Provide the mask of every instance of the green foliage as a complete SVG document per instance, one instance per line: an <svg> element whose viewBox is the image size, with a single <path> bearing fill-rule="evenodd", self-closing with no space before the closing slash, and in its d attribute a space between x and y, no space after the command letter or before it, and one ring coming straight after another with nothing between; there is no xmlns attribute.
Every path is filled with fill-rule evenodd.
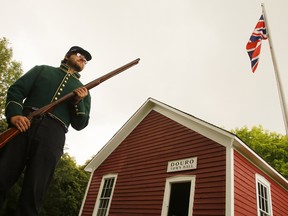
<svg viewBox="0 0 288 216"><path fill-rule="evenodd" d="M4 131L7 127L6 119L4 115L6 96L7 91L10 85L16 81L21 75L23 71L21 67L21 63L12 60L13 54L13 50L9 46L9 41L5 38L0 38L0 132ZM12 215L12 213L16 204L17 199L21 189L20 185L22 184L23 178L23 174L19 180L17 184L11 189L7 197L7 200L5 204L6 208L5 213L2 211L0 211L0 215Z"/></svg>
<svg viewBox="0 0 288 216"><path fill-rule="evenodd" d="M7 91L10 85L16 81L21 75L23 71L21 67L21 63L12 60L13 54L13 49L9 47L9 43L7 39L5 38L0 39L0 132L4 131L5 130L7 126L6 121L4 115L6 96Z"/></svg>
<svg viewBox="0 0 288 216"><path fill-rule="evenodd" d="M231 132L235 134L242 140L250 147L261 157L275 169L287 179L288 179L288 137L274 132L269 132L268 130L264 130L262 126L255 127L250 130L246 127L238 128Z"/></svg>

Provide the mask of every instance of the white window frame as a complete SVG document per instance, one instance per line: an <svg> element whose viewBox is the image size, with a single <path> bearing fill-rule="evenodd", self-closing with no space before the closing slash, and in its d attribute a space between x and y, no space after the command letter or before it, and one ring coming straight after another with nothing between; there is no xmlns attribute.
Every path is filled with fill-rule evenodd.
<svg viewBox="0 0 288 216"><path fill-rule="evenodd" d="M166 181L164 195L162 207L162 211L161 216L167 216L168 214L169 204L171 191L171 187L173 183L190 182L191 184L189 201L189 205L188 216L192 216L193 211L193 207L195 190L195 183L196 177L194 176L174 176L166 179Z"/></svg>
<svg viewBox="0 0 288 216"><path fill-rule="evenodd" d="M110 197L109 202L107 207L107 211L105 216L107 216L109 215L110 207L113 196L116 183L117 179L117 174L107 174L109 175L104 175L102 178L102 179L99 189L96 202L95 205L93 213L93 216L97 216L98 211L100 203L101 196L104 185L106 179L114 178L114 181Z"/></svg>
<svg viewBox="0 0 288 216"><path fill-rule="evenodd" d="M260 211L259 194L258 194L259 192L258 183L264 186L267 190L267 198L268 216L273 216L272 204L271 191L270 186L270 182L262 176L258 174L257 173L255 177L256 181L256 191L257 209L257 215L260 216L261 216Z"/></svg>

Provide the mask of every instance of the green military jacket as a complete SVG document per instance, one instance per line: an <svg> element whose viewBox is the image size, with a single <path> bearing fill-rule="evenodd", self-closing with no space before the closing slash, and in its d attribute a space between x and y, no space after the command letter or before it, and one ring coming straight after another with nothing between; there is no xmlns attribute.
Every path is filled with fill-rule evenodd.
<svg viewBox="0 0 288 216"><path fill-rule="evenodd" d="M67 73L68 68L64 63L59 68L44 65L40 66L36 66L30 70L16 81L8 90L7 94L5 114L8 121L12 116L19 115L23 115L23 108L40 108L54 101L71 92L77 88L84 85L79 81L80 76L78 72L73 74ZM74 129L79 130L83 129L88 125L89 119L91 97L90 94L77 104L73 104L71 100L63 103L59 105L51 111L51 115L60 121L68 128L70 124Z"/></svg>

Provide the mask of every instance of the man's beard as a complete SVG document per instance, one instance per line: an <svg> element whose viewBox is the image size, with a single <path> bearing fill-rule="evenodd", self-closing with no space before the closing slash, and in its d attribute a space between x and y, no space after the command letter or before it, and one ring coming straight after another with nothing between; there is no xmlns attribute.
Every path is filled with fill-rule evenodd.
<svg viewBox="0 0 288 216"><path fill-rule="evenodd" d="M78 72L82 71L81 65L80 67L77 63L78 62L68 60L67 63L69 66L70 67L76 71Z"/></svg>

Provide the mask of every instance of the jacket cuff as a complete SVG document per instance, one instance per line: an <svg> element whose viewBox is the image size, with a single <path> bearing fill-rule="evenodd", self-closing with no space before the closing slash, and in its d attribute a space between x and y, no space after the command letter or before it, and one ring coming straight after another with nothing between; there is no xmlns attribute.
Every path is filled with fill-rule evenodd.
<svg viewBox="0 0 288 216"><path fill-rule="evenodd" d="M74 113L77 115L84 115L85 113L85 108L84 103L82 100L80 103L76 104L74 104Z"/></svg>
<svg viewBox="0 0 288 216"><path fill-rule="evenodd" d="M7 120L11 118L13 116L19 115L23 115L22 110L23 112L23 108L22 104L19 103L14 101L11 101L7 103L5 110L5 115Z"/></svg>

